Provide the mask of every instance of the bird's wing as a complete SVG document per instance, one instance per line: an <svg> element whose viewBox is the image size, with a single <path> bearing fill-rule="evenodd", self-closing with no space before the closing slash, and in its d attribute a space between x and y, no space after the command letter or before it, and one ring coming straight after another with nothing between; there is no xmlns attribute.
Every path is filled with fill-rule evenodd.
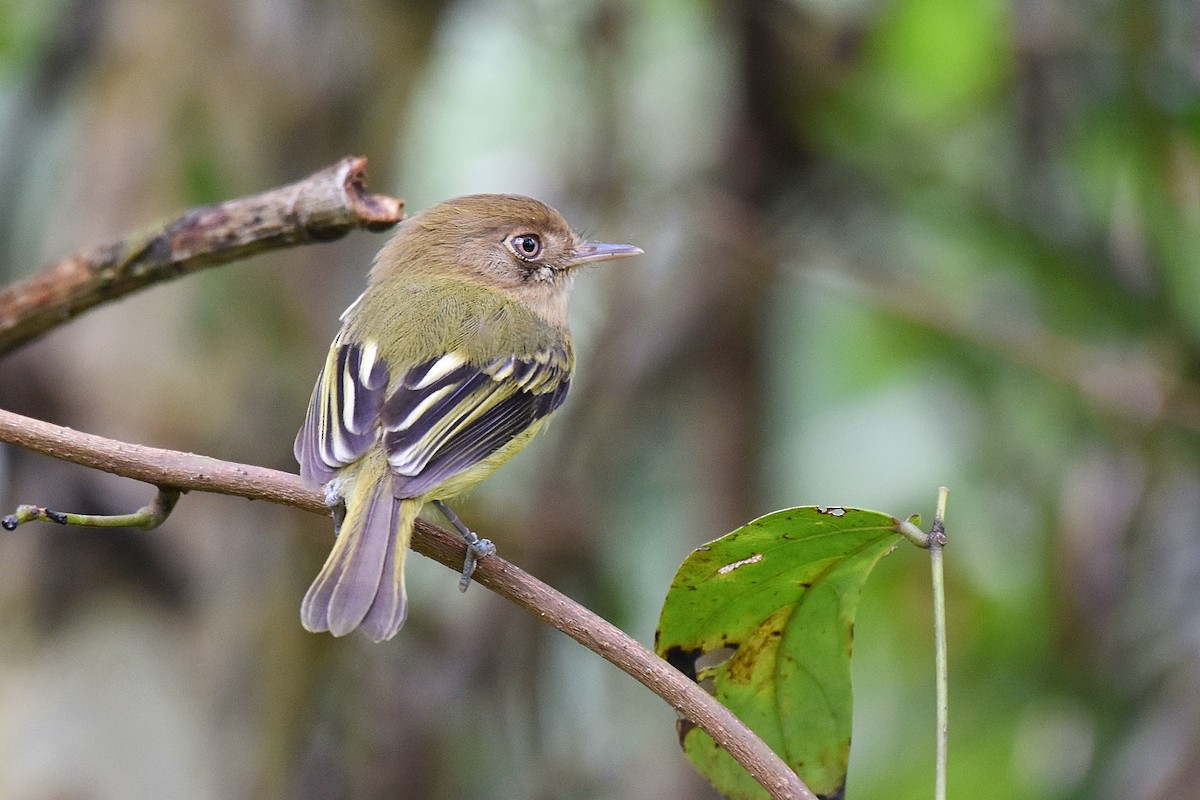
<svg viewBox="0 0 1200 800"><path fill-rule="evenodd" d="M484 460L538 420L556 410L564 400L570 384L570 356L562 346L541 347L528 356L502 355L482 364L469 362L460 352L450 352L409 369L388 387L390 371L373 346L335 341L310 402L308 414L296 440L295 451L304 479L319 485L331 480L337 469L362 457L380 438L395 478L396 496L416 497Z"/></svg>
<svg viewBox="0 0 1200 800"><path fill-rule="evenodd" d="M378 416L383 405L390 374L388 366L380 357L375 346L343 342L340 332L332 344L325 364L314 387L306 417L295 440L294 453L300 467L301 477L311 484L322 485L334 477L336 470L361 458L378 439Z"/></svg>
<svg viewBox="0 0 1200 800"><path fill-rule="evenodd" d="M396 479L396 491L402 496L417 497L451 477L465 471L487 458L523 431L558 408L565 399L570 383L569 356L562 347L539 348L530 357L506 356L495 358L485 364L473 364L455 351L412 368L397 383L385 401L380 416L383 429L383 446Z"/></svg>

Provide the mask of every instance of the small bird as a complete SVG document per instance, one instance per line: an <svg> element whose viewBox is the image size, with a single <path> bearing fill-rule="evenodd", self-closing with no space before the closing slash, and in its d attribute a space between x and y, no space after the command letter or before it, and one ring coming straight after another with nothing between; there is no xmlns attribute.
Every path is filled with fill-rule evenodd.
<svg viewBox="0 0 1200 800"><path fill-rule="evenodd" d="M403 564L415 521L424 504L432 501L469 543L461 585L465 590L477 559L495 551L490 542L473 534L443 502L485 478L522 448L562 404L570 386L574 357L567 321L567 300L576 269L582 265L641 254L636 246L583 241L556 210L530 197L492 194L466 196L442 202L408 219L377 256L365 292L344 312L293 447L304 481L323 488L335 522L336 541L324 566L302 601L301 618L305 629L341 636L361 627L375 642L392 638L408 614Z"/></svg>

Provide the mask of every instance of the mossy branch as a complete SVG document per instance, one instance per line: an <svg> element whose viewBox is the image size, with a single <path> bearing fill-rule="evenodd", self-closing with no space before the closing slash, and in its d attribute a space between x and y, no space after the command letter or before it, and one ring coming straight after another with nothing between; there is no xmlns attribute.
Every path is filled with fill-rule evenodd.
<svg viewBox="0 0 1200 800"><path fill-rule="evenodd" d="M0 291L0 356L7 353L88 309L159 282L179 277L200 269L239 260L267 250L336 239L354 229L385 230L403 219L403 200L369 193L365 188L366 157L348 157L297 182L253 196L189 210L164 225L84 249Z"/></svg>

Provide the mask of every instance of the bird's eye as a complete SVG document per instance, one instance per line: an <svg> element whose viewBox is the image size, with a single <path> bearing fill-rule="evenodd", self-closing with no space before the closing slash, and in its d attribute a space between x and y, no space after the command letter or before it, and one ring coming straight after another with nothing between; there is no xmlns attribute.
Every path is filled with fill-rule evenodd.
<svg viewBox="0 0 1200 800"><path fill-rule="evenodd" d="M534 260L542 253L542 242L538 235L530 233L510 237L507 241L508 246L516 256L524 260Z"/></svg>

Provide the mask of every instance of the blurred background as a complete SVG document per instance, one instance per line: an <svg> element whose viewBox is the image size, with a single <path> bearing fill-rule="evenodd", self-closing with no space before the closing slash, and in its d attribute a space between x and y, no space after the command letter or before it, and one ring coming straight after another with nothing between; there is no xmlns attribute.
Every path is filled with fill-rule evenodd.
<svg viewBox="0 0 1200 800"><path fill-rule="evenodd" d="M820 502L930 517L938 484L950 486L951 795L974 798L1193 798L1200 771L1200 11L1185 0L660 0L363 2L2 0L0 17L0 278L9 282L81 247L206 204L291 182L350 153L369 156L370 188L407 199L410 212L459 193L508 190L547 199L591 237L642 245L645 257L594 269L579 280L572 313L581 363L570 402L552 429L458 508L507 557L649 643L672 574L690 549L776 508ZM677 749L673 711L613 667L479 587L460 596L453 573L418 556L410 561L411 619L399 637L383 645L304 633L297 605L331 545L327 519L227 497L190 495L157 532L68 530L30 525L0 539L0 798L712 798ZM272 254L170 283L98 309L3 359L2 407L110 437L295 471L290 445L340 312L357 294L384 235L357 233L335 243ZM901 546L869 580L855 632L856 727L847 797L859 800L932 796L933 702L928 566L923 553ZM0 450L0 501L100 513L128 512L152 498L152 488L9 448Z"/></svg>

